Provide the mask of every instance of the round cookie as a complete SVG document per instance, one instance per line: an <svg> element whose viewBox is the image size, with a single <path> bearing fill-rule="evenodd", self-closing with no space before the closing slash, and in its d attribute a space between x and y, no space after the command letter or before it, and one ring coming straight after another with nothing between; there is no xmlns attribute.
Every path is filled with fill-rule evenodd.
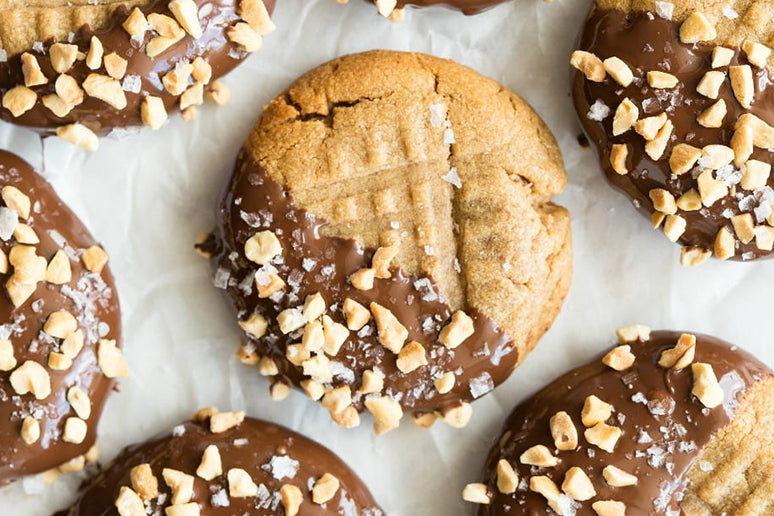
<svg viewBox="0 0 774 516"><path fill-rule="evenodd" d="M147 507L155 514L174 516L228 516L236 514L265 515L348 515L380 516L384 514L358 476L335 454L321 445L283 427L244 416L244 412L221 413L211 409L203 409L194 416L194 420L175 427L170 434L125 448L102 472L86 484L74 505L59 516L89 516L118 513L124 516L144 516Z"/></svg>
<svg viewBox="0 0 774 516"><path fill-rule="evenodd" d="M21 159L5 151L0 151L0 267L3 277L0 310L0 486L24 475L39 473L63 465L63 471L80 468L96 438L96 427L106 398L114 384L113 378L126 375L126 365L118 347L121 331L119 304L112 276L106 264L107 256L80 221L61 201L52 188Z"/></svg>
<svg viewBox="0 0 774 516"><path fill-rule="evenodd" d="M548 200L563 189L566 179L559 150L547 127L524 101L495 82L453 62L421 54L377 51L338 58L304 75L269 104L246 141L220 209L220 227L198 247L213 259L215 286L227 290L247 338L240 358L272 379L274 397L283 397L289 384L300 386L312 399L321 400L336 422L348 428L360 424L358 413L365 409L374 414L377 434L397 427L403 413L412 413L419 424L429 426L438 414L452 426L464 426L472 415L468 402L489 392L508 377L551 324L568 289L571 273L569 214Z"/></svg>
<svg viewBox="0 0 774 516"><path fill-rule="evenodd" d="M639 325L618 329L619 345L600 359L565 374L514 409L486 462L484 484L468 484L462 497L481 504L478 515L525 514L547 514L551 508L557 514L612 516L640 514L703 516L727 514L765 515L774 512L774 500L771 496L771 469L774 465L774 441L771 436L774 420L774 372L743 350L713 337L668 331L654 331Z"/></svg>
<svg viewBox="0 0 774 516"><path fill-rule="evenodd" d="M33 5L21 0L12 0L0 7L0 94L3 100L0 115L5 120L33 128L45 134L53 134L94 151L98 144L97 135L104 135L112 130L144 125L156 130L163 125L172 109L181 108L185 119L192 119L204 98L220 104L228 101L228 90L217 80L261 46L262 36L275 29L268 15L274 9L274 0L199 0L51 0Z"/></svg>
<svg viewBox="0 0 774 516"><path fill-rule="evenodd" d="M457 9L468 15L473 15L478 14L498 4L505 2L507 0L368 0L375 4L380 15L387 17L394 21L401 21L404 15L404 10L406 6L424 7L437 6L443 6ZM345 3L349 0L345 0L340 3Z"/></svg>
<svg viewBox="0 0 774 516"><path fill-rule="evenodd" d="M578 52L573 53L572 64L580 70L575 76L573 89L575 106L589 140L596 145L602 166L610 182L632 198L636 207L650 215L655 228L662 227L667 238L682 245L681 263L694 266L710 258L749 260L771 254L774 242L773 185L770 173L774 135L769 75L773 62L767 44L774 31L770 8L766 2L743 0L722 3L703 1L660 2L656 1L598 0L586 23Z"/></svg>

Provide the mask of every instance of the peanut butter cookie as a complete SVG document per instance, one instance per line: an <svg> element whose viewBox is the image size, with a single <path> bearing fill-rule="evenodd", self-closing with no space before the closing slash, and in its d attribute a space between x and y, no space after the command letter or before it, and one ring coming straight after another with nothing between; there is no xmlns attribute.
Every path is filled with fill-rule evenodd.
<svg viewBox="0 0 774 516"><path fill-rule="evenodd" d="M192 119L205 98L221 104L228 100L229 92L218 79L233 68L250 53L260 49L263 36L275 29L269 17L275 0L178 0L9 0L0 5L0 93L3 102L0 114L5 120L33 128L47 134L55 133L65 140L92 150L98 147L98 135L141 124L157 130L166 122L170 109L180 108L185 119Z"/></svg>
<svg viewBox="0 0 774 516"><path fill-rule="evenodd" d="M462 497L480 505L479 515L523 514L545 514L615 516L646 514L701 516L742 515L767 515L773 513L772 472L774 465L774 441L770 432L774 421L774 372L738 347L708 336L666 331L651 332L647 327L638 325L618 329L619 345L597 360L562 376L515 409L487 460L484 483L466 485Z"/></svg>
<svg viewBox="0 0 774 516"><path fill-rule="evenodd" d="M699 264L710 258L748 260L770 255L774 244L774 179L770 175L774 140L774 100L769 74L772 69L771 44L774 28L770 3L755 0L705 1L598 0L586 23L579 48L570 61L579 70L574 79L574 104L589 139L596 144L604 171L611 182L633 198L635 206L650 216L654 228L662 228L666 238L683 246L681 260L686 267Z"/></svg>
<svg viewBox="0 0 774 516"><path fill-rule="evenodd" d="M377 51L335 59L304 75L266 107L240 153L231 182L220 208L220 227L198 247L213 258L215 285L229 294L247 339L240 358L271 379L273 396L284 397L292 383L329 409L334 421L346 427L357 426L364 408L374 414L377 434L396 428L404 412L410 412L420 425L430 425L437 416L453 426L465 426L471 415L470 401L487 393L509 376L552 323L567 291L571 274L570 230L567 212L549 201L564 188L566 177L557 145L545 125L524 101L492 80L456 63L421 54Z"/></svg>
<svg viewBox="0 0 774 516"><path fill-rule="evenodd" d="M119 305L112 276L106 264L108 257L78 219L61 201L50 186L21 159L5 151L0 151L0 269L4 294L0 302L0 486L22 476L50 470L54 473L82 468L86 459L93 460L97 426L104 403L114 384L113 378L125 376L127 367L119 347L121 329Z"/></svg>
<svg viewBox="0 0 774 516"><path fill-rule="evenodd" d="M283 514L287 516L307 515L312 516L380 516L384 514L356 474L336 455L319 444L283 427L243 416L243 412L220 412L211 408L198 411L193 420L176 426L170 434L126 448L98 475L86 484L75 504L60 516L89 516L118 513L122 516L145 516L149 514L164 514L168 516L223 516L238 515L265 516Z"/></svg>

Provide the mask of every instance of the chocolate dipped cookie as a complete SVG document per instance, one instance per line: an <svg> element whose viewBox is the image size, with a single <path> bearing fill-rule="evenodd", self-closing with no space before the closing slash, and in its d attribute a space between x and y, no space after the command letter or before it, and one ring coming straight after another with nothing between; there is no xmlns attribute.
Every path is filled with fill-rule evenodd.
<svg viewBox="0 0 774 516"><path fill-rule="evenodd" d="M0 298L0 475L0 486L22 476L47 471L60 466L63 471L82 468L85 458L93 459L97 425L105 401L114 384L114 378L125 376L127 368L119 347L121 332L119 304L112 276L106 264L108 257L80 221L62 202L50 186L25 162L13 154L0 150L0 272L3 276L3 294Z"/></svg>
<svg viewBox="0 0 774 516"><path fill-rule="evenodd" d="M215 285L229 295L246 338L240 358L272 379L272 394L281 399L293 384L329 409L334 420L346 428L358 425L364 408L374 415L377 434L397 427L404 413L411 413L420 425L430 425L437 415L453 426L463 427L471 416L470 401L484 395L508 377L551 324L568 289L571 273L570 231L567 211L549 202L566 182L560 152L549 130L523 100L500 85L457 63L421 54L377 51L338 58L304 75L268 105L244 145L219 210L220 226L197 247L212 259Z"/></svg>
<svg viewBox="0 0 774 516"><path fill-rule="evenodd" d="M202 409L189 421L174 427L171 433L124 449L102 472L86 484L74 505L59 516L144 516L148 514L172 516L230 516L235 514L257 516L285 515L334 516L380 516L384 514L358 476L335 454L321 445L283 427L244 416L244 412L219 412L213 409Z"/></svg>
<svg viewBox="0 0 774 516"><path fill-rule="evenodd" d="M419 7L442 6L458 9L467 15L472 15L480 13L498 4L505 2L507 0L366 0L373 3L377 8L380 15L389 18L393 21L401 21L404 16L404 9L408 6ZM350 0L336 0L340 3L346 3Z"/></svg>
<svg viewBox="0 0 774 516"><path fill-rule="evenodd" d="M228 102L229 92L219 79L251 53L260 49L263 36L275 29L269 17L275 0L44 0L32 3L22 0L9 0L0 5L0 94L3 100L0 115L5 120L35 129L45 134L55 134L72 143L94 151L98 145L98 136L120 129L143 125L155 130L164 125L171 109L181 109L184 118L191 120L206 97L216 103Z"/></svg>
<svg viewBox="0 0 774 516"><path fill-rule="evenodd" d="M698 265L713 255L720 259L750 260L770 255L774 246L773 179L770 174L774 141L774 111L770 73L773 63L770 44L774 29L769 3L747 0L724 2L695 1L597 0L583 29L579 50L572 54L571 63L578 69L573 82L574 103L585 132L597 148L602 167L611 183L632 198L635 206L650 217L654 228L661 228L668 240L682 245L681 262L685 265Z"/></svg>
<svg viewBox="0 0 774 516"><path fill-rule="evenodd" d="M735 346L706 335L650 330L642 325L618 329L619 345L592 363L566 373L517 407L507 420L502 433L486 460L484 483L465 486L463 498L481 504L478 515L529 514L590 515L607 516L662 515L712 516L731 515L761 516L774 513L773 477L774 443L771 433L774 423L774 373L757 359Z"/></svg>

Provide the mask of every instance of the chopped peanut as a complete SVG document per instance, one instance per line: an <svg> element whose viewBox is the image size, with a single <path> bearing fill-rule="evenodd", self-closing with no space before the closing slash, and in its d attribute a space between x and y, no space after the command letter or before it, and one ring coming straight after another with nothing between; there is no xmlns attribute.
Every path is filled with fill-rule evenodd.
<svg viewBox="0 0 774 516"><path fill-rule="evenodd" d="M467 485L463 488L462 495L463 500L469 502L478 504L487 505L491 503L487 486L481 483L472 483Z"/></svg>
<svg viewBox="0 0 774 516"><path fill-rule="evenodd" d="M152 469L148 463L144 463L132 468L130 472L130 478L133 490L144 500L147 501L157 498L159 494L157 478L153 474Z"/></svg>
<svg viewBox="0 0 774 516"><path fill-rule="evenodd" d="M552 455L549 449L543 445L535 445L523 452L520 456L520 463L522 464L541 467L555 467L558 463L558 458Z"/></svg>
<svg viewBox="0 0 774 516"><path fill-rule="evenodd" d="M428 364L426 357L425 348L419 343L415 341L411 341L400 350L396 361L398 369L405 374L408 374L420 367Z"/></svg>
<svg viewBox="0 0 774 516"><path fill-rule="evenodd" d="M256 496L258 492L258 487L246 470L239 468L232 468L227 472L227 476L229 491L229 495L233 498L243 498Z"/></svg>
<svg viewBox="0 0 774 516"><path fill-rule="evenodd" d="M584 51L577 50L572 53L570 64L584 74L588 80L595 82L601 82L605 80L606 72L603 62L594 54Z"/></svg>
<svg viewBox="0 0 774 516"><path fill-rule="evenodd" d="M499 459L497 466L497 485L500 492L504 494L511 494L515 492L518 486L519 482L518 476L509 462L504 459Z"/></svg>
<svg viewBox="0 0 774 516"><path fill-rule="evenodd" d="M749 65L743 65L739 66L729 66L729 76L731 83L732 90L736 98L742 107L749 109L752 103L754 94L754 86L752 70Z"/></svg>
<svg viewBox="0 0 774 516"><path fill-rule="evenodd" d="M631 345L621 345L614 348L603 357L602 362L609 367L617 371L622 371L627 369L632 366L635 360L635 356L631 352Z"/></svg>
<svg viewBox="0 0 774 516"><path fill-rule="evenodd" d="M639 111L637 107L629 98L625 98L619 105L616 110L613 121L613 135L616 136L623 134L632 128L639 117Z"/></svg>
<svg viewBox="0 0 774 516"><path fill-rule="evenodd" d="M719 94L720 88L725 80L725 73L718 71L707 71L697 86L696 91L702 95L713 100L717 99Z"/></svg>
<svg viewBox="0 0 774 516"><path fill-rule="evenodd" d="M86 436L88 427L85 421L76 417L68 417L65 422L62 438L64 442L75 444L79 444L83 442Z"/></svg>
<svg viewBox="0 0 774 516"><path fill-rule="evenodd" d="M32 393L36 399L41 400L47 398L51 392L50 376L46 369L38 363L30 360L27 360L10 374L10 383L16 394L21 395Z"/></svg>
<svg viewBox="0 0 774 516"><path fill-rule="evenodd" d="M628 325L630 326L619 327L616 331L619 343L624 344L639 341L637 340L646 341L650 340L650 335L651 331L649 327L642 325Z"/></svg>
<svg viewBox="0 0 774 516"><path fill-rule="evenodd" d="M474 324L472 318L462 311L458 310L452 315L451 320L439 333L438 340L445 346L450 349L455 349L474 333Z"/></svg>
<svg viewBox="0 0 774 516"><path fill-rule="evenodd" d="M172 492L171 501L172 505L184 504L190 502L194 494L193 485L194 487L194 477L183 472L170 468L164 468L162 471L162 476L165 482Z"/></svg>
<svg viewBox="0 0 774 516"><path fill-rule="evenodd" d="M727 107L724 100L720 99L700 114L697 118L697 122L702 126L708 128L720 128L727 113Z"/></svg>
<svg viewBox="0 0 774 516"><path fill-rule="evenodd" d="M583 425L587 427L595 426L598 423L606 421L612 415L612 405L604 402L594 395L590 395L585 400L581 415Z"/></svg>
<svg viewBox="0 0 774 516"><path fill-rule="evenodd" d="M567 470L562 486L562 490L571 498L578 501L586 501L596 496L596 492L591 481L585 472L580 467L572 467Z"/></svg>
<svg viewBox="0 0 774 516"><path fill-rule="evenodd" d="M439 394L445 394L451 391L455 387L456 378L453 372L449 371L434 380L434 385Z"/></svg>
<svg viewBox="0 0 774 516"><path fill-rule="evenodd" d="M692 367L693 381L692 394L695 395L704 406L711 409L720 405L723 401L724 397L724 393L718 382L712 367L710 364L702 363L693 363Z"/></svg>
<svg viewBox="0 0 774 516"><path fill-rule="evenodd" d="M621 432L620 428L608 425L601 421L594 426L585 430L584 436L589 443L596 446L605 451L612 453L618 440L621 436Z"/></svg>
<svg viewBox="0 0 774 516"><path fill-rule="evenodd" d="M680 40L684 43L689 44L714 40L717 36L717 32L714 27L703 13L699 12L695 12L688 17L681 25L679 33Z"/></svg>
<svg viewBox="0 0 774 516"><path fill-rule="evenodd" d="M604 60L603 65L606 72L617 82L622 86L627 87L633 82L633 73L627 64L618 57L611 57Z"/></svg>
<svg viewBox="0 0 774 516"><path fill-rule="evenodd" d="M634 475L620 469L612 465L608 465L603 470L603 476L608 484L614 487L623 487L636 485L639 479Z"/></svg>
<svg viewBox="0 0 774 516"><path fill-rule="evenodd" d="M210 431L215 434L222 433L238 426L243 422L245 415L244 411L239 411L235 412L217 412L210 415Z"/></svg>
<svg viewBox="0 0 774 516"><path fill-rule="evenodd" d="M735 239L733 235L726 227L722 227L716 235L714 243L714 253L717 258L721 260L729 259L735 255Z"/></svg>
<svg viewBox="0 0 774 516"><path fill-rule="evenodd" d="M312 498L314 503L319 504L323 504L333 499L340 487L340 482L335 476L329 473L325 473L315 482L312 491Z"/></svg>
<svg viewBox="0 0 774 516"><path fill-rule="evenodd" d="M366 399L365 406L374 416L374 429L377 435L381 435L398 427L403 414L402 408L399 403L389 396L382 396L378 398Z"/></svg>
<svg viewBox="0 0 774 516"><path fill-rule="evenodd" d="M649 71L647 74L647 79L648 83L652 88L661 89L668 89L675 88L678 84L678 79L674 75L660 71Z"/></svg>
<svg viewBox="0 0 774 516"><path fill-rule="evenodd" d="M576 428L567 412L561 411L553 415L549 421L550 431L556 448L561 451L566 451L575 449L578 444L578 436Z"/></svg>
<svg viewBox="0 0 774 516"><path fill-rule="evenodd" d="M408 331L400 322L390 310L372 301L370 308L376 322L378 337L381 344L394 353L397 354L401 351L408 336Z"/></svg>
<svg viewBox="0 0 774 516"><path fill-rule="evenodd" d="M266 230L257 233L245 242L244 248L245 256L251 261L260 265L264 265L276 256L282 254L282 246L275 234L271 231Z"/></svg>
<svg viewBox="0 0 774 516"><path fill-rule="evenodd" d="M286 516L297 516L303 501L303 495L300 489L296 486L288 484L284 484L280 489L280 493L282 502Z"/></svg>

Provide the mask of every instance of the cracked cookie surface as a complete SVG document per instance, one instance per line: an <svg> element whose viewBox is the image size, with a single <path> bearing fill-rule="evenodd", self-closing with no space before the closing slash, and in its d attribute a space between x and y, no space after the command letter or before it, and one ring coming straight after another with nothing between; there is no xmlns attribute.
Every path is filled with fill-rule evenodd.
<svg viewBox="0 0 774 516"><path fill-rule="evenodd" d="M524 101L492 80L456 63L420 54L376 51L336 59L306 74L268 105L246 142L221 208L221 226L206 246L213 255L216 284L228 291L250 340L242 355L278 382L298 385L331 409L332 415L346 426L355 425L355 412L367 407L383 425L377 431L398 425L384 414L386 407L398 416L409 411L426 424L435 414L460 427L470 418L467 402L482 395L507 378L551 324L568 289L571 272L569 220L566 210L551 203L549 197L562 191L566 178L558 148L546 126ZM342 343L323 353L314 345L315 319L304 318L303 307L318 292L324 301L323 326L327 337L343 326ZM259 264L245 256L246 243L262 232L271 232L279 240L276 257ZM294 324L282 324L298 311ZM333 405L332 398L341 396L345 402ZM389 254L388 266L376 264Z"/></svg>

